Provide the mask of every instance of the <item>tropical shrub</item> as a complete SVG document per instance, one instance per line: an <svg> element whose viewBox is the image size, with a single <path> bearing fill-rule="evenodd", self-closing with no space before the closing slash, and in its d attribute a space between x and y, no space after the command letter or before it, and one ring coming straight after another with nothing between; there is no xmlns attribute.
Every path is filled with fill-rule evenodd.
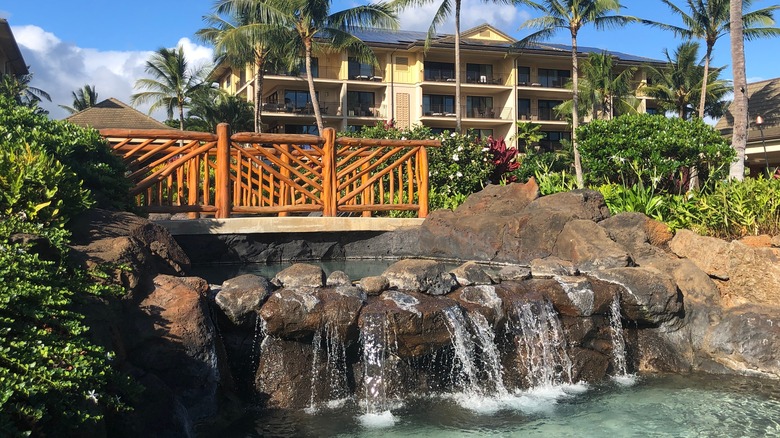
<svg viewBox="0 0 780 438"><path fill-rule="evenodd" d="M0 149L11 148L18 150L19 145L28 145L33 153L44 152L73 172L82 182L83 187L89 190L96 207L132 211L134 204L129 194L130 183L125 177L125 167L119 158L113 154L105 141L96 130L84 128L64 121L50 120L46 115L38 113L35 108L21 105L5 96L0 96ZM48 187L51 191L57 187Z"/></svg>
<svg viewBox="0 0 780 438"><path fill-rule="evenodd" d="M597 120L578 128L579 149L588 180L594 184L614 183L629 187L636 185L652 186L661 191L679 192L687 190L688 169L696 168L702 185L711 187L714 183L728 175L728 168L735 155L734 151L719 133L699 119L689 121L657 115L640 114L636 115L624 115L608 121Z"/></svg>
<svg viewBox="0 0 780 438"><path fill-rule="evenodd" d="M44 223L62 222L91 205L88 191L84 190L75 174L46 152L32 146L15 142L0 141L0 216L19 216Z"/></svg>
<svg viewBox="0 0 780 438"><path fill-rule="evenodd" d="M97 285L86 273L69 271L63 262L67 248L67 233L59 228L44 228L18 218L0 218L0 436L79 436L81 428L95 423L109 412L125 409L119 394L128 394L129 382L110 367L112 354L89 341L86 333L88 329L82 322L83 316L72 310L74 305L89 296L119 293L115 287ZM43 260L30 246L11 240L15 233L35 234L44 238L51 248Z"/></svg>
<svg viewBox="0 0 780 438"><path fill-rule="evenodd" d="M489 154L492 156L491 161L493 165L493 169L488 178L492 184L499 184L511 182L515 182L518 178L511 173L520 167L517 158L518 152L518 148L508 148L503 138L495 139L489 137L487 143Z"/></svg>

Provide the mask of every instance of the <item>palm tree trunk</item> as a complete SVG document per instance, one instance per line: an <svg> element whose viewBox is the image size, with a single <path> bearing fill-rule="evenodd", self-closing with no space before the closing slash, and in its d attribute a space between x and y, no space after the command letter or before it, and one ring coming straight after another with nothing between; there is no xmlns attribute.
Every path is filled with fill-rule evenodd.
<svg viewBox="0 0 780 438"><path fill-rule="evenodd" d="M707 43L707 48L704 61L704 68L702 84L699 106L698 114L700 119L704 118L706 98L708 82L709 67L713 48L713 44Z"/></svg>
<svg viewBox="0 0 780 438"><path fill-rule="evenodd" d="M312 49L312 40L307 38L304 42L305 48L305 64L310 95L319 135L323 135L324 126L314 85L311 67Z"/></svg>
<svg viewBox="0 0 780 438"><path fill-rule="evenodd" d="M255 91L254 100L254 130L257 134L262 132L262 101L264 76L263 71L265 58L261 56L256 58L255 72L255 76L254 80L255 84L254 91Z"/></svg>
<svg viewBox="0 0 780 438"><path fill-rule="evenodd" d="M732 64L733 74L734 100L732 105L733 123L733 129L732 146L735 150L737 155L730 167L729 177L740 181L744 180L744 164L746 143L747 139L748 111L747 86L745 68L744 44L742 10L743 0L730 0L730 20L731 24L730 31Z"/></svg>
<svg viewBox="0 0 780 438"><path fill-rule="evenodd" d="M462 131L461 91L460 55L460 20L461 0L456 0L455 3L455 81L456 85L455 96L456 130L460 135Z"/></svg>
<svg viewBox="0 0 780 438"><path fill-rule="evenodd" d="M184 131L184 106L182 100L180 100L178 106L179 112L180 130Z"/></svg>
<svg viewBox="0 0 780 438"><path fill-rule="evenodd" d="M581 160L576 137L576 131L578 127L578 103L579 99L578 86L578 69L577 46L577 32L572 28L571 34L572 38L572 47L571 51L572 63L572 123L572 133L571 133L576 181L578 188L584 188L584 180Z"/></svg>

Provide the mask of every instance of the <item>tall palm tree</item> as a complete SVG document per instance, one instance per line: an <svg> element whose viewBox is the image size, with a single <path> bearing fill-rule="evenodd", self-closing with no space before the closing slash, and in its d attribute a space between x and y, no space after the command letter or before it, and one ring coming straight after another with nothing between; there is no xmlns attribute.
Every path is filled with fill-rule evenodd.
<svg viewBox="0 0 780 438"><path fill-rule="evenodd" d="M571 36L572 82L572 141L576 179L579 188L584 187L584 181L579 150L577 146L576 133L579 122L578 106L579 97L577 39L579 30L585 25L592 24L598 29L620 26L636 20L632 17L617 15L622 7L619 0L545 0L540 4L528 2L529 5L542 12L543 16L528 20L519 27L538 30L515 44L518 48L551 37L558 29L565 29L569 31Z"/></svg>
<svg viewBox="0 0 780 438"><path fill-rule="evenodd" d="M744 180L744 163L747 138L747 117L748 111L747 84L746 80L743 29L743 22L747 22L742 18L743 0L731 0L730 7L730 21L735 24L730 28L732 70L734 85L734 100L732 105L733 123L732 146L736 152L736 158L730 166L729 177L740 181Z"/></svg>
<svg viewBox="0 0 780 438"><path fill-rule="evenodd" d="M17 76L10 74L4 74L0 73L0 95L8 96L21 105L34 106L39 102L43 100L51 101L50 95L43 90L29 85L32 79L32 74Z"/></svg>
<svg viewBox="0 0 780 438"><path fill-rule="evenodd" d="M193 96L186 121L187 130L195 130L205 132L215 132L219 123L228 123L233 131L240 132L251 130L254 126L252 105L239 96L229 94L223 90L211 88L205 88Z"/></svg>
<svg viewBox="0 0 780 438"><path fill-rule="evenodd" d="M203 18L211 26L195 32L198 36L214 45L217 63L222 62L237 68L245 68L247 64L252 64L254 75L254 132L262 132L262 102L265 65L275 48L284 46L284 42L274 38L279 36L279 31L272 26L277 21L272 11L263 8L261 4L264 0L257 0L252 2L229 0L217 0L214 6L214 13Z"/></svg>
<svg viewBox="0 0 780 438"><path fill-rule="evenodd" d="M81 89L72 92L73 101L72 106L62 105L58 105L62 108L66 110L71 114L78 112L96 105L98 101L98 94L94 85L85 84Z"/></svg>
<svg viewBox="0 0 780 438"><path fill-rule="evenodd" d="M135 88L149 91L144 91L131 95L131 103L135 105L152 101L149 113L157 109L165 108L168 118L173 118L174 110L178 111L180 129L184 130L184 109L189 106L192 94L205 86L204 81L206 70L205 66L191 67L185 56L183 47L181 45L176 49L159 48L146 63L145 71L155 78L143 78L136 81Z"/></svg>
<svg viewBox="0 0 780 438"><path fill-rule="evenodd" d="M275 26L285 35L284 39L287 43L282 50L291 53L299 53L303 55L311 101L319 133L323 131L324 125L312 73L312 54L317 51L349 52L363 62L378 63L372 50L352 33L369 28L397 28L398 23L395 11L387 3L380 3L358 6L334 13L330 12L331 0L267 0L260 2L256 0L233 0L238 9L253 7L262 10L266 16L274 18Z"/></svg>
<svg viewBox="0 0 780 438"><path fill-rule="evenodd" d="M644 88L645 94L655 99L659 107L667 111L673 111L681 118L686 120L696 113L697 103L701 89L701 85L704 80L704 68L699 61L699 43L689 41L680 44L672 56L664 49L667 62L663 68L648 67L648 75L651 80L652 84ZM714 117L718 117L722 115L726 105L723 97L731 90L727 82L719 79L719 75L723 68L716 68L709 71L705 94L705 114Z"/></svg>
<svg viewBox="0 0 780 438"><path fill-rule="evenodd" d="M444 22L452 12L454 6L455 42L455 98L456 132L462 132L461 84L460 41L460 28L461 8L462 0L442 0L429 27L426 38L424 49L427 53L432 41L437 36L437 27L444 23ZM393 6L403 9L410 7L419 7L436 1L438 0L393 0ZM513 4L530 3L523 0L482 0L486 3L505 4Z"/></svg>
<svg viewBox="0 0 780 438"><path fill-rule="evenodd" d="M713 49L718 39L725 35L729 34L731 20L730 15L730 0L687 0L689 14L670 0L660 0L671 9L674 14L679 15L682 19L684 27L644 20L643 23L669 30L684 38L690 39L699 38L705 41L704 70L704 80L701 85L701 91L699 98L698 114L700 118L704 118L707 81ZM780 29L770 26L774 25L773 12L778 9L780 5L774 5L765 8L744 14L741 22L744 26L744 38L749 40L780 35ZM739 2L741 12L743 7L749 7L753 0L744 0ZM732 10L735 5L731 5Z"/></svg>
<svg viewBox="0 0 780 438"><path fill-rule="evenodd" d="M591 53L581 66L582 79L580 82L578 114L589 115L595 119L611 120L617 113L636 113L639 101L634 94L631 82L637 70L637 67L629 67L616 74L613 62L612 56L606 53ZM573 101L569 100L560 105L557 109L560 113L571 115Z"/></svg>

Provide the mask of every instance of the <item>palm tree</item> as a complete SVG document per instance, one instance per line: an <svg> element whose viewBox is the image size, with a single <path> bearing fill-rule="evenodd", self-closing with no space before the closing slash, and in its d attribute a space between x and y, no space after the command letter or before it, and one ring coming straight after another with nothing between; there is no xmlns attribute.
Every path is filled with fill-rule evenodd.
<svg viewBox="0 0 780 438"><path fill-rule="evenodd" d="M670 30L677 35L687 39L700 38L705 41L704 70L703 80L699 97L698 116L704 118L707 81L713 49L716 42L723 36L729 34L731 20L730 16L730 0L686 0L690 13L687 13L669 0L661 0L677 15L681 17L685 27L676 26L645 20L643 23ZM780 35L780 29L769 26L774 25L773 12L778 9L780 5L775 5L748 13L741 16L744 27L744 38L750 40L758 38ZM739 2L741 8L750 6L753 0L744 0Z"/></svg>
<svg viewBox="0 0 780 438"><path fill-rule="evenodd" d="M425 52L429 50L432 40L437 36L437 27L441 25L448 17L454 8L455 40L455 99L456 131L460 133L462 129L461 89L460 48L460 15L462 0L442 0L428 30L424 48ZM419 7L433 2L437 0L393 0L393 6L403 9L409 7ZM482 0L486 3L507 4L512 4L529 3L528 1L520 0Z"/></svg>
<svg viewBox="0 0 780 438"><path fill-rule="evenodd" d="M59 105L62 108L66 110L71 114L78 112L96 105L98 101L98 95L95 86L86 84L83 88L72 92L73 100L73 106Z"/></svg>
<svg viewBox="0 0 780 438"><path fill-rule="evenodd" d="M312 71L312 54L317 51L349 52L362 62L378 63L372 50L352 33L369 28L397 28L398 22L394 10L385 3L358 6L334 13L330 12L331 0L267 0L260 2L253 0L234 0L234 6L240 9L255 8L266 16L273 18L274 24L287 43L282 50L303 55L311 101L319 133L323 131L324 126L318 99L314 86Z"/></svg>
<svg viewBox="0 0 780 438"><path fill-rule="evenodd" d="M136 81L135 88L144 90L148 90L131 95L131 103L135 105L152 101L149 112L162 108L166 109L168 118L173 118L174 110L178 110L179 122L180 129L184 130L184 108L188 107L193 93L204 87L205 66L191 68L185 56L183 47L181 45L176 49L159 48L147 61L145 71L156 78L143 78Z"/></svg>
<svg viewBox="0 0 780 438"><path fill-rule="evenodd" d="M51 102L51 96L43 90L29 85L32 79L32 74L17 76L10 74L0 74L0 95L8 96L21 105L32 106L36 106L38 102L44 99Z"/></svg>
<svg viewBox="0 0 780 438"><path fill-rule="evenodd" d="M591 24L600 29L623 25L636 20L632 17L617 15L622 7L619 0L546 0L539 4L528 2L529 5L541 11L544 16L528 20L519 27L538 30L515 44L518 48L550 37L559 29L565 29L569 31L571 36L572 80L572 141L576 179L579 188L584 188L584 181L581 161L576 139L576 132L579 122L578 106L579 95L577 43L578 32L584 25Z"/></svg>
<svg viewBox="0 0 780 438"><path fill-rule="evenodd" d="M732 0L730 4L730 21L734 23L730 30L732 65L732 70L734 85L734 99L732 107L733 123L732 146L736 152L736 158L730 166L729 177L740 181L744 180L744 164L747 135L747 123L748 106L744 48L743 25L747 21L741 18L743 5L743 0Z"/></svg>
<svg viewBox="0 0 780 438"><path fill-rule="evenodd" d="M580 96L578 114L589 115L595 119L611 120L616 114L636 113L639 101L633 93L631 81L637 71L637 67L629 67L615 75L615 71L612 56L606 53L591 53L582 65L582 79L579 83L580 87L579 94ZM572 110L572 100L565 102L556 108L560 113L570 115Z"/></svg>
<svg viewBox="0 0 780 438"><path fill-rule="evenodd" d="M268 11L259 5L263 0L252 2L229 0L217 0L214 7L214 14L203 18L211 26L200 30L196 34L203 39L213 44L218 62L224 62L236 68L245 68L250 62L253 66L254 76L254 132L262 132L262 102L265 65L275 48L284 46L284 42L274 38L279 36L279 32L271 25L276 22L273 11Z"/></svg>
<svg viewBox="0 0 780 438"><path fill-rule="evenodd" d="M667 59L667 65L662 68L648 67L648 75L653 85L645 86L644 91L646 95L655 99L659 107L667 111L673 111L682 119L689 119L696 111L696 103L699 99L705 68L699 63L699 43L689 41L681 44L672 57L665 48L664 53ZM719 79L719 75L723 68L716 68L708 72L705 101L705 114L714 117L720 117L727 106L724 97L731 90L727 82Z"/></svg>
<svg viewBox="0 0 780 438"><path fill-rule="evenodd" d="M193 95L186 123L187 129L205 132L216 132L218 123L228 123L235 132L247 131L253 129L253 109L250 103L238 96L232 95L222 90L211 88L205 88L199 92Z"/></svg>

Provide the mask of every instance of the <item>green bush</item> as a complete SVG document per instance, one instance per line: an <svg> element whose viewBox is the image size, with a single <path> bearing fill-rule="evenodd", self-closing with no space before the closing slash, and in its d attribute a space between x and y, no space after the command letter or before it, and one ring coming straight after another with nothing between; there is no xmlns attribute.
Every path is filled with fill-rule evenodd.
<svg viewBox="0 0 780 438"><path fill-rule="evenodd" d="M68 271L60 261L65 257L67 235L62 229L41 227L17 218L0 219L0 436L78 436L80 428L93 424L108 412L125 408L119 396L129 388L127 380L116 373L109 365L112 355L89 341L86 335L87 328L82 322L83 316L73 311L73 305L89 294L99 295L116 292L115 288L99 285L87 277L86 273ZM52 260L44 260L27 246L11 242L10 237L19 232L39 235L47 239L53 249Z"/></svg>
<svg viewBox="0 0 780 438"><path fill-rule="evenodd" d="M675 193L687 190L687 178L685 169L697 168L702 186L709 187L727 176L729 166L735 156L734 151L719 133L699 119L689 121L657 115L638 114L621 116L608 121L596 120L578 128L579 149L586 177L591 184L615 183L628 187L635 185L653 187L661 191Z"/></svg>
<svg viewBox="0 0 780 438"><path fill-rule="evenodd" d="M34 149L28 145L5 142L0 148L0 216L19 216L44 223L52 223L65 219L89 207L91 203L87 191L81 188L81 184L74 173L44 151Z"/></svg>
<svg viewBox="0 0 780 438"><path fill-rule="evenodd" d="M73 172L82 182L83 187L90 191L96 207L121 210L134 210L134 203L129 194L130 183L125 177L125 168L120 158L113 154L105 141L96 130L84 128L64 121L50 120L46 115L37 113L35 108L19 105L5 96L0 96L0 149L14 148L18 149L18 145L28 145L34 153L44 152ZM48 187L52 190L58 187Z"/></svg>

